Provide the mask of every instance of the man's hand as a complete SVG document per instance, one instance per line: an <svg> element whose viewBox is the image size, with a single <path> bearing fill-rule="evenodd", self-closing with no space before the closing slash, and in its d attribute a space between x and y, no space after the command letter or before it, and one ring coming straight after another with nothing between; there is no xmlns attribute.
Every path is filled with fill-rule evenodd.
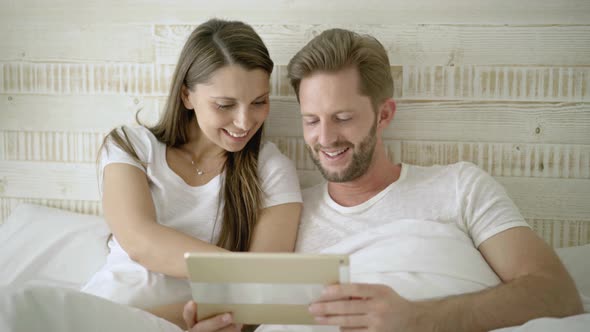
<svg viewBox="0 0 590 332"><path fill-rule="evenodd" d="M319 324L326 325L337 325L344 331L424 331L428 328L419 325L425 321L420 319L420 306L403 298L389 287L384 285L368 284L340 284L326 287L320 299L309 307L310 312Z"/></svg>
<svg viewBox="0 0 590 332"><path fill-rule="evenodd" d="M240 332L242 328L242 324L234 324L232 315L228 313L221 314L201 321L197 321L197 305L194 301L190 301L184 306L183 313L183 318L187 326L189 332Z"/></svg>

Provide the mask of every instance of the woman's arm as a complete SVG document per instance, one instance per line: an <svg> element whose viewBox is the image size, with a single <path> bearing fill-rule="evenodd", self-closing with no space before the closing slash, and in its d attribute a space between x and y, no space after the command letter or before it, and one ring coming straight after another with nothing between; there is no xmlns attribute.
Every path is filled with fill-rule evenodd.
<svg viewBox="0 0 590 332"><path fill-rule="evenodd" d="M290 252L294 251L302 207L302 203L296 203L287 203L274 206L263 209L254 231L252 243L249 251L254 252Z"/></svg>
<svg viewBox="0 0 590 332"><path fill-rule="evenodd" d="M103 187L103 206L104 216L111 230L119 243L131 258L151 271L158 272L175 277L186 278L187 274L183 253L193 251L226 251L221 248L157 223L156 214L146 175L137 167L121 163L114 163L106 166L104 170Z"/></svg>

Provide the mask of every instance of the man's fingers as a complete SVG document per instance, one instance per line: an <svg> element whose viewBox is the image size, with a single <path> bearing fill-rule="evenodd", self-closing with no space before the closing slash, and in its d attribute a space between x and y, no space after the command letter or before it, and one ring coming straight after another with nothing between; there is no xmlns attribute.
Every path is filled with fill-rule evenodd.
<svg viewBox="0 0 590 332"><path fill-rule="evenodd" d="M312 315L317 316L342 315L355 315L364 314L370 311L370 304L367 300L361 299L356 299L352 300L345 300L324 302L320 302L312 303L309 307L309 311Z"/></svg>
<svg viewBox="0 0 590 332"><path fill-rule="evenodd" d="M326 286L321 296L318 300L318 302L326 301L330 301L342 299L362 299L371 298L377 296L379 293L384 291L385 286L381 285L369 284L351 283L353 284L338 284L334 285Z"/></svg>
<svg viewBox="0 0 590 332"><path fill-rule="evenodd" d="M185 305L183 309L183 314L182 314L184 322L189 330L196 324L197 305L194 301L190 301L185 304Z"/></svg>
<svg viewBox="0 0 590 332"><path fill-rule="evenodd" d="M342 329L343 328L366 329L370 324L368 315L363 314L361 315L347 315L339 316L341 315L329 316L323 316L315 317L316 323L324 325L333 325L338 326Z"/></svg>

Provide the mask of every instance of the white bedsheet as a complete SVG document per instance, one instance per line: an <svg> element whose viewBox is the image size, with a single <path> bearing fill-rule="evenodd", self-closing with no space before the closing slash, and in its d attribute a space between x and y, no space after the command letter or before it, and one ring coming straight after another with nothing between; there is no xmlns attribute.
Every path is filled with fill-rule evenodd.
<svg viewBox="0 0 590 332"><path fill-rule="evenodd" d="M143 332L180 331L177 327L148 313L70 289L79 287L103 264L106 257L106 239L108 229L101 219L55 209L23 204L16 209L5 224L0 226L0 238L3 245L0 258L0 331L64 331L139 331ZM426 233L404 231L406 235L401 237L404 222L396 228L376 230L374 234L360 234L330 248L325 252L346 252L351 254L353 280L365 282L394 282L398 285L397 290L409 298L418 299L435 295L442 296L468 290L477 290L494 285L498 279L485 268L472 268L481 265L477 253L471 251L468 255L474 266L465 266L453 259L468 243L459 234L444 229L434 229ZM587 259L590 255L590 245L557 250L581 290L590 290L590 266ZM590 331L590 314L562 319L538 319L508 331ZM409 257L415 258L420 251L426 249L419 243L430 242L430 238L441 238L439 245L449 251L443 255L422 253L421 261L403 262ZM295 331L316 331L335 330L298 326ZM585 310L590 313L590 299L585 297ZM265 331L285 330L266 325ZM382 269L384 263L391 264L387 271ZM455 269L448 268L445 264L451 264ZM30 283L34 284L25 288L19 288ZM397 234L394 242L388 241Z"/></svg>
<svg viewBox="0 0 590 332"><path fill-rule="evenodd" d="M144 311L116 303L72 289L42 285L30 284L22 288L10 290L6 288L0 290L0 331L7 332L78 332L82 331L91 332L116 332L120 331L133 332L182 332L180 328L169 322Z"/></svg>

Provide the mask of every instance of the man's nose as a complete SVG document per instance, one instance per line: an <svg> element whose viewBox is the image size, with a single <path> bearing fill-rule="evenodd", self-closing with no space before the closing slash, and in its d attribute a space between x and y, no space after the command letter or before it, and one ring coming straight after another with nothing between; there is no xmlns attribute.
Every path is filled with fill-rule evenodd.
<svg viewBox="0 0 590 332"><path fill-rule="evenodd" d="M338 135L335 127L331 124L326 121L326 122L321 123L319 127L318 142L321 146L325 147L329 147L334 144L337 140Z"/></svg>

